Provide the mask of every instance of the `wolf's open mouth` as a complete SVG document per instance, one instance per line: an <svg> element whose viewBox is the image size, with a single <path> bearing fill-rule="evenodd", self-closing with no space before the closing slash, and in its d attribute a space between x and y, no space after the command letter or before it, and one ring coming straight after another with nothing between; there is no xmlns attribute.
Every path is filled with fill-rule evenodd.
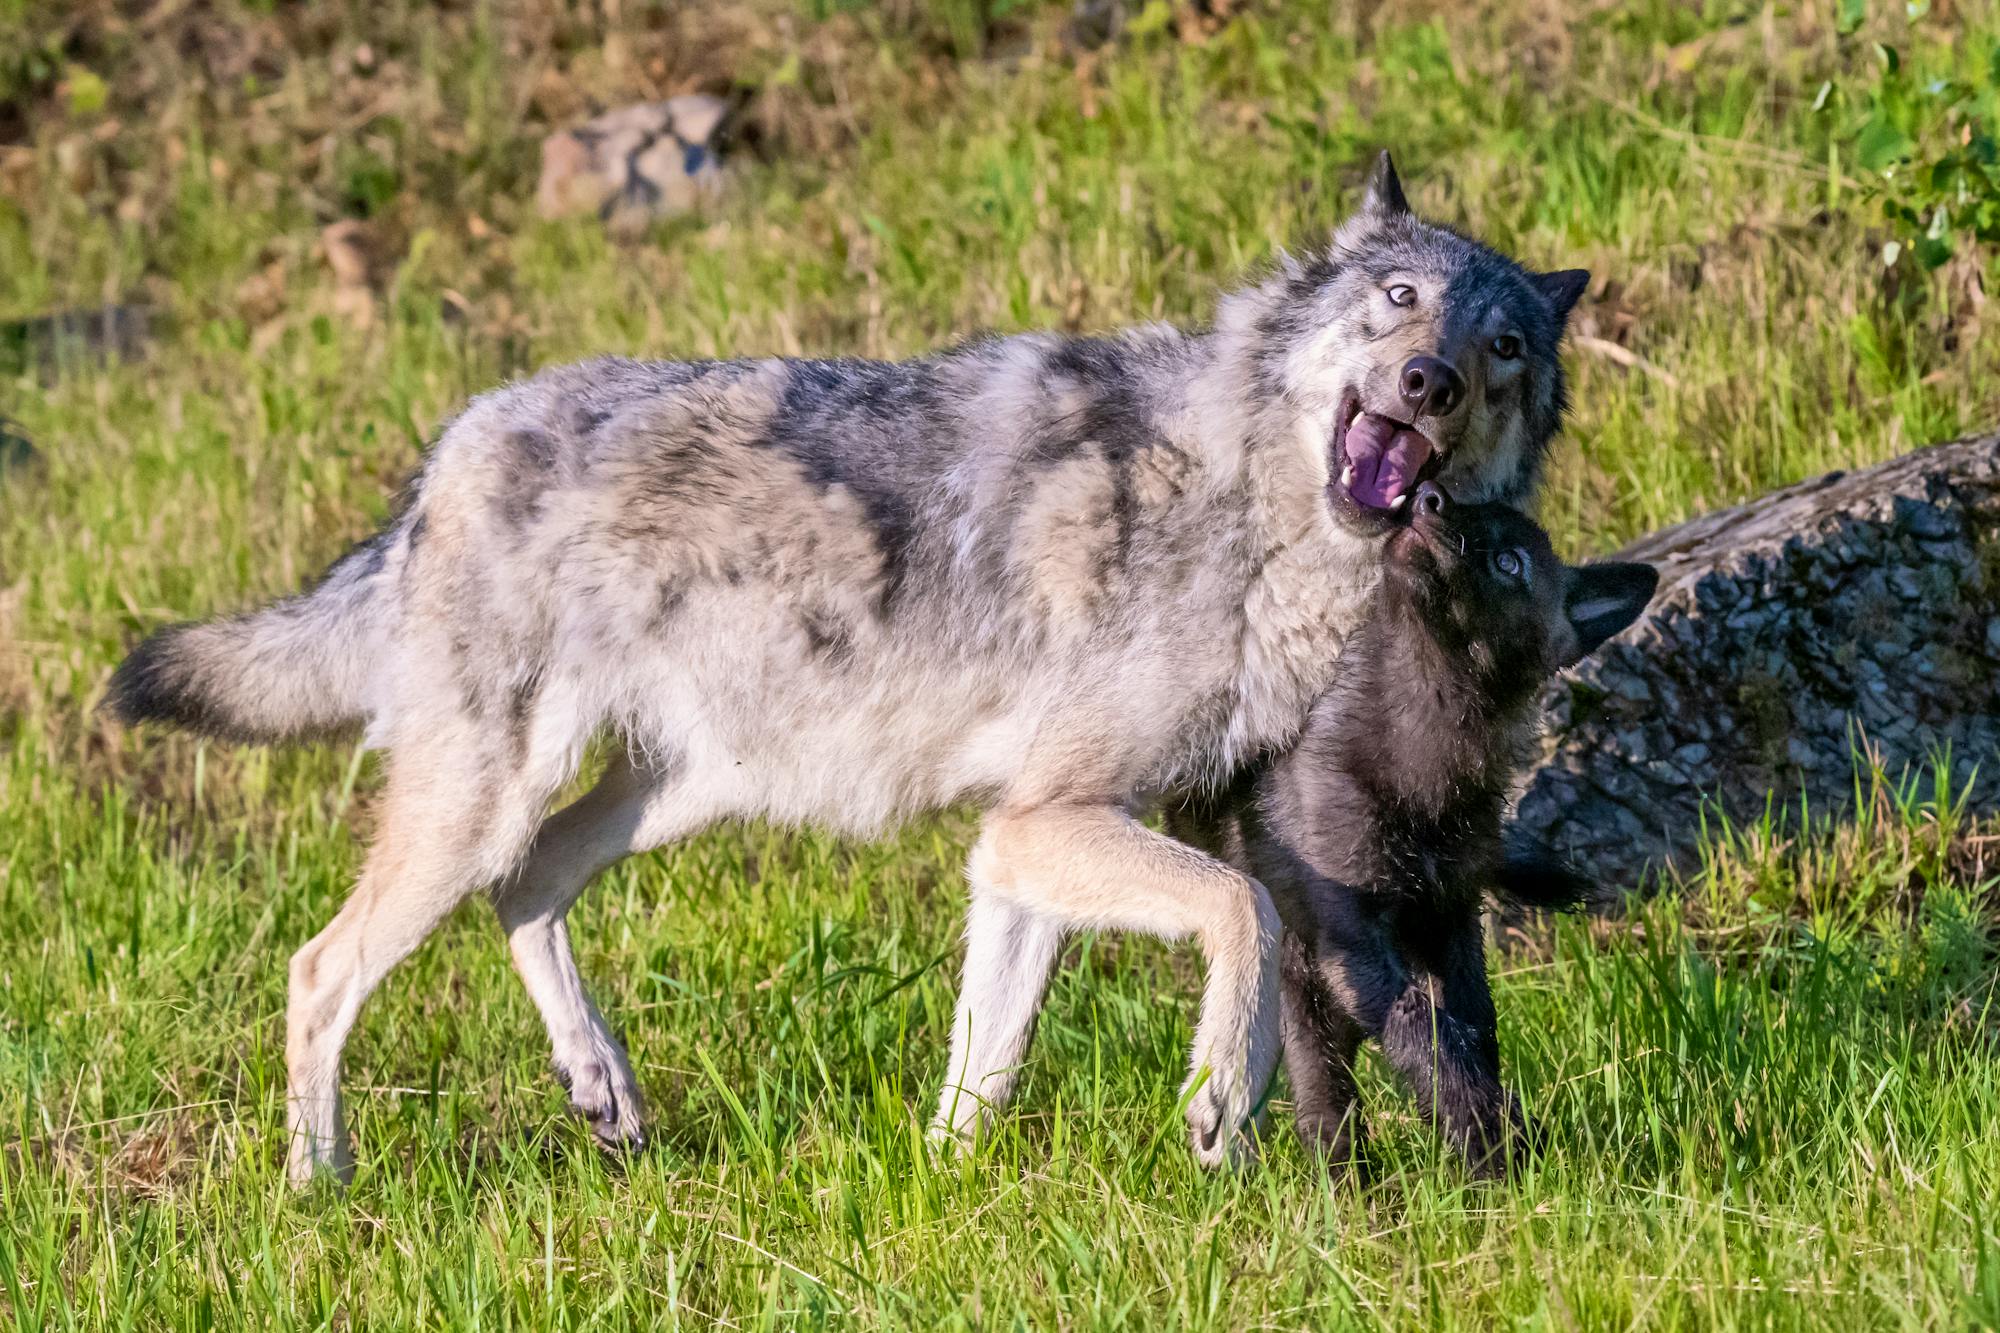
<svg viewBox="0 0 2000 1333"><path fill-rule="evenodd" d="M1374 510L1401 511L1419 483L1435 473L1437 460L1431 441L1412 424L1362 410L1358 396L1350 391L1343 399L1335 422L1333 455L1339 487L1358 504Z"/></svg>

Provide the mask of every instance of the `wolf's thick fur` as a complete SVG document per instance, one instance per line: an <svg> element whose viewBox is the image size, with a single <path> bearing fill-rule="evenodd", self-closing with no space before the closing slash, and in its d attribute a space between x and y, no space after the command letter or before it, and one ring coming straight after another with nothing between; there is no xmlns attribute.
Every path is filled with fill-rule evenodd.
<svg viewBox="0 0 2000 1333"><path fill-rule="evenodd" d="M1282 1037L1302 1134L1339 1164L1353 1160L1361 1138L1352 1061L1360 1041L1372 1037L1427 1111L1479 1171L1492 1172L1530 1141L1516 1100L1500 1083L1496 1018L1484 964L1481 905L1487 891L1542 907L1562 906L1588 892L1588 883L1546 852L1504 837L1501 816L1536 720L1535 702L1547 677L1579 660L1641 614L1658 581L1651 566L1612 562L1567 568L1535 523L1504 505L1456 506L1428 485L1419 491L1411 529L1391 540L1387 567L1367 615L1345 646L1339 677L1313 707L1303 735L1287 752L1239 777L1239 799L1193 803L1169 825L1238 865L1268 887L1285 925Z"/></svg>
<svg viewBox="0 0 2000 1333"><path fill-rule="evenodd" d="M439 438L395 523L337 565L317 591L245 617L166 630L140 646L111 682L116 711L238 737L293 737L355 722L389 753L380 828L355 892L331 925L293 958L288 1040L294 1173L348 1164L337 1091L340 1047L365 996L466 894L488 885L577 1105L610 1143L640 1137L639 1093L622 1048L584 993L564 931L566 909L597 869L730 816L760 816L868 834L914 812L970 801L989 811L972 859L969 952L941 1125L965 1133L1007 1093L1061 934L1088 926L1199 936L1209 964L1189 1118L1204 1161L1226 1154L1276 1060L1277 920L1266 892L1243 873L1146 829L1133 814L1166 793L1209 785L1297 732L1377 574L1380 516L1359 512L1328 453L1342 412L1396 413L1399 369L1414 355L1454 358L1468 392L1418 424L1457 494L1518 501L1532 486L1564 402L1556 348L1579 275L1539 275L1408 213L1385 159L1366 206L1327 249L1223 300L1209 330L1146 328L1107 338L997 337L916 361L593 362L547 372L476 400ZM609 731L623 747L594 791L544 821L591 736ZM1489 355L1502 329L1523 351Z"/></svg>

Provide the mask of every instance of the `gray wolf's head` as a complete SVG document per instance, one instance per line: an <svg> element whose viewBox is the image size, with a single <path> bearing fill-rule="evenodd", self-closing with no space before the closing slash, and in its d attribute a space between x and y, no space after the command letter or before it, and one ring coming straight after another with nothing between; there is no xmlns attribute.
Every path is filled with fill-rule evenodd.
<svg viewBox="0 0 2000 1333"><path fill-rule="evenodd" d="M1589 280L1582 269L1537 274L1468 237L1412 214L1387 152L1378 161L1361 207L1319 254L1288 259L1275 279L1250 293L1258 378L1267 420L1293 436L1326 490L1337 520L1352 531L1377 532L1409 502L1419 482L1435 478L1457 501L1521 504L1535 488L1548 444L1560 425L1568 400L1558 350L1568 316Z"/></svg>
<svg viewBox="0 0 2000 1333"><path fill-rule="evenodd" d="M1384 632L1434 645L1441 667L1472 685L1494 711L1516 708L1532 698L1546 679L1577 662L1634 621L1657 589L1657 570L1642 563L1604 562L1570 567L1556 555L1543 528L1503 502L1471 505L1454 503L1434 482L1417 485L1404 523L1389 535L1378 597Z"/></svg>

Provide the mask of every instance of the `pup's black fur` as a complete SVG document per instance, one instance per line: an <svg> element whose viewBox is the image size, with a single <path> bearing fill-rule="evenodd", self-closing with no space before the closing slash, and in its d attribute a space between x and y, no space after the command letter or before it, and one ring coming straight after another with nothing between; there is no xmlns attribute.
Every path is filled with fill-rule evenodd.
<svg viewBox="0 0 2000 1333"><path fill-rule="evenodd" d="M1496 1018L1485 970L1481 907L1485 892L1549 909L1575 903L1592 887L1555 859L1503 834L1504 803L1535 723L1535 701L1543 683L1633 621L1657 586L1655 570L1638 564L1563 565L1540 527L1505 505L1458 506L1427 483L1407 525L1391 535L1383 581L1366 621L1347 642L1335 685L1319 700L1298 743L1205 811L1189 811L1179 822L1268 886L1285 926L1283 1036L1301 1134L1338 1163L1354 1161L1361 1137L1351 1063L1362 1039L1370 1037L1477 1171L1496 1172L1528 1139L1518 1104L1499 1081Z"/></svg>

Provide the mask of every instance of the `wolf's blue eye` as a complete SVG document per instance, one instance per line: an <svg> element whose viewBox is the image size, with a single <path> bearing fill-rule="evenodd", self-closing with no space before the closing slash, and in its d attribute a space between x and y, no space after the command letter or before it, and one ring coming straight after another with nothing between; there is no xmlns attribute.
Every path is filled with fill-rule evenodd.
<svg viewBox="0 0 2000 1333"><path fill-rule="evenodd" d="M1511 360L1520 356L1521 346L1519 338L1510 334L1504 334L1495 338L1491 344L1494 354L1504 360Z"/></svg>
<svg viewBox="0 0 2000 1333"><path fill-rule="evenodd" d="M1405 284L1399 284L1388 288L1386 293L1392 304L1402 307L1406 307L1414 304L1416 293L1413 287Z"/></svg>
<svg viewBox="0 0 2000 1333"><path fill-rule="evenodd" d="M1524 579L1528 564L1528 558L1525 552L1515 549L1499 551L1493 557L1493 567L1501 576L1518 580Z"/></svg>

